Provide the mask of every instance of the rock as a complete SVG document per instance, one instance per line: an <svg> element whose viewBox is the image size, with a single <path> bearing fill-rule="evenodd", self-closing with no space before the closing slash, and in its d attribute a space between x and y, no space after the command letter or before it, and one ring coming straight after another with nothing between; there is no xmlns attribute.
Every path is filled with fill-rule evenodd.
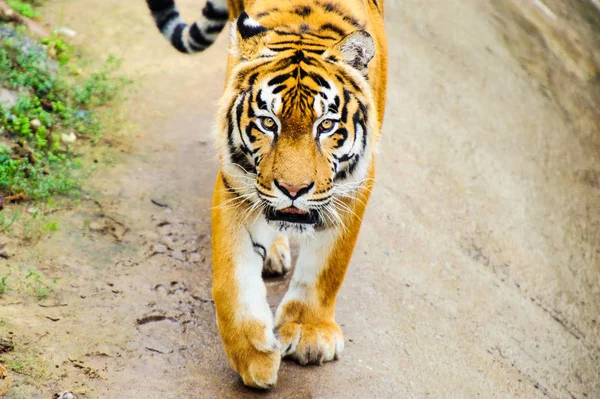
<svg viewBox="0 0 600 399"><path fill-rule="evenodd" d="M0 87L0 106L6 109L9 109L15 106L17 102L19 96L17 91L14 91L6 88Z"/></svg>
<svg viewBox="0 0 600 399"><path fill-rule="evenodd" d="M162 254L168 252L168 248L165 245L161 244L155 244L152 248L151 253L154 254Z"/></svg>
<svg viewBox="0 0 600 399"><path fill-rule="evenodd" d="M0 38L4 40L10 40L14 47L20 49L20 51L35 54L46 54L45 48L40 45L34 40L20 33L10 25L4 24L0 26ZM56 65L54 61L46 57L45 63L51 63L55 67Z"/></svg>
<svg viewBox="0 0 600 399"><path fill-rule="evenodd" d="M65 36L71 38L75 37L77 33L72 29L67 27L59 27L54 30L54 33L60 35Z"/></svg>
<svg viewBox="0 0 600 399"><path fill-rule="evenodd" d="M181 261L185 261L185 257L181 250L176 250L172 252L171 256L175 259Z"/></svg>
<svg viewBox="0 0 600 399"><path fill-rule="evenodd" d="M45 46L41 46L37 41L19 32L10 25L8 24L0 24L0 39L8 45L16 49L20 52L36 56L36 61L35 65L40 71L40 73L44 73L54 77L57 73L58 69L58 65L56 61L48 56L47 51Z"/></svg>
<svg viewBox="0 0 600 399"><path fill-rule="evenodd" d="M41 127L41 123L38 119L34 119L30 121L30 126L36 130Z"/></svg>
<svg viewBox="0 0 600 399"><path fill-rule="evenodd" d="M0 338L0 353L6 353L10 352L14 350L14 345L12 341L13 340L5 340Z"/></svg>
<svg viewBox="0 0 600 399"><path fill-rule="evenodd" d="M77 136L72 132L68 135L64 133L61 136L61 141L65 143L73 143L77 140Z"/></svg>
<svg viewBox="0 0 600 399"><path fill-rule="evenodd" d="M172 237L168 235L164 235L161 239L161 243L165 245L167 247L173 249L180 249L178 245L177 245L175 241Z"/></svg>
<svg viewBox="0 0 600 399"><path fill-rule="evenodd" d="M87 124L91 124L90 112L86 110L78 110L75 114L76 118L80 119L81 120Z"/></svg>
<svg viewBox="0 0 600 399"><path fill-rule="evenodd" d="M192 253L188 255L188 261L190 262L197 263L201 261L202 257L197 253Z"/></svg>
<svg viewBox="0 0 600 399"><path fill-rule="evenodd" d="M70 392L66 391L62 391L53 395L53 399L75 399L75 396Z"/></svg>

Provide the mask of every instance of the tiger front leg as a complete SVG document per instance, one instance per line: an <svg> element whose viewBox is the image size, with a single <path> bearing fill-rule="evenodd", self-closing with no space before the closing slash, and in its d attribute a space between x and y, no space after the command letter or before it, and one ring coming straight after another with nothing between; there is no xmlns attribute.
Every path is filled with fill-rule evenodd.
<svg viewBox="0 0 600 399"><path fill-rule="evenodd" d="M347 217L345 229L339 227L316 232L313 237L302 239L299 255L289 289L278 308L276 316L276 326L281 344L282 357L289 357L301 364L318 364L337 359L344 348L344 335L335 320L335 303L337 293L343 281L354 247L360 227L360 217L364 210L364 203L357 203L351 217Z"/></svg>
<svg viewBox="0 0 600 399"><path fill-rule="evenodd" d="M279 343L274 334L273 316L266 299L266 288L261 277L266 249L276 236L261 217L252 222L241 223L239 214L243 214L239 207L229 205L231 199L219 177L215 191L213 214L213 266L214 272L213 293L216 309L218 327L230 362L245 384L254 388L269 389L275 385L281 357Z"/></svg>

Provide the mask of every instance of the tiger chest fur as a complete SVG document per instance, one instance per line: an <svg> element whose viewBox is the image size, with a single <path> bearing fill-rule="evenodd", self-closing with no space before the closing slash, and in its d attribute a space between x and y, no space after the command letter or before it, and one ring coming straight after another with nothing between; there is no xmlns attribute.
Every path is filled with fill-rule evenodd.
<svg viewBox="0 0 600 399"><path fill-rule="evenodd" d="M203 9L202 18L190 25L183 22L173 0L147 0L156 24L169 41L181 52L192 53L206 49L229 21L231 27L227 79L218 114L216 140L219 152L220 167L215 186L212 215L213 289L218 325L228 358L246 385L267 390L275 385L281 357L289 357L301 364L321 363L337 359L344 347L343 333L334 319L336 296L344 278L358 235L362 217L374 183L375 167L373 152L383 120L387 69L387 57L383 18L383 0L209 0ZM297 238L299 253L289 287L274 316L267 303L263 276L285 274L291 267L290 238Z"/></svg>

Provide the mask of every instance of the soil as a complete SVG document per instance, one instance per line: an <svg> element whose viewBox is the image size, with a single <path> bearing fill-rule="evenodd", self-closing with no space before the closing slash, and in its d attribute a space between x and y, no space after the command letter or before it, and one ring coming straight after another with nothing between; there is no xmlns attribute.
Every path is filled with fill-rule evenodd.
<svg viewBox="0 0 600 399"><path fill-rule="evenodd" d="M12 372L13 384L7 398L49 398L65 389L79 398L212 398L263 397L302 398L422 398L507 397L600 398L600 187L598 154L577 137L556 104L509 53L494 22L494 12L478 0L387 2L387 29L390 40L390 75L388 109L378 157L377 182L352 263L338 300L336 317L345 332L346 348L340 360L317 367L302 367L288 361L282 364L277 387L267 394L246 389L228 364L217 331L211 293L210 213L212 188L218 166L211 136L217 102L223 86L227 43L226 33L204 54L184 57L171 48L156 30L143 1L48 0L43 13L53 26L66 26L77 31L76 41L94 58L111 53L124 58L124 72L136 77L137 89L125 104L126 132L111 139L114 162L102 162L84 188L85 199L56 213L61 228L29 247L0 236L12 264L25 263L40 254L36 269L57 282L54 292L41 300L12 291L0 298L0 318L8 324L0 329L0 338L11 341L15 354L33 359L24 372ZM285 291L287 279L267 281L273 309ZM202 8L197 0L181 0L183 15L192 16Z"/></svg>

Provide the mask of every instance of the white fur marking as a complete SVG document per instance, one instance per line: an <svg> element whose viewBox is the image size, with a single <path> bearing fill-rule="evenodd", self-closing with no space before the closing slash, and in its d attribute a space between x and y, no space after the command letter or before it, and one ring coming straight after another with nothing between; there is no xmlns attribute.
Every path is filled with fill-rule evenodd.
<svg viewBox="0 0 600 399"><path fill-rule="evenodd" d="M328 229L321 231L315 232L312 237L306 237L301 241L300 250L292 279L289 288L277 309L276 318L278 322L284 307L288 302L296 300L308 303L316 301L315 295L316 284L320 273L325 266L332 249L332 246L336 237L339 232L335 229Z"/></svg>

